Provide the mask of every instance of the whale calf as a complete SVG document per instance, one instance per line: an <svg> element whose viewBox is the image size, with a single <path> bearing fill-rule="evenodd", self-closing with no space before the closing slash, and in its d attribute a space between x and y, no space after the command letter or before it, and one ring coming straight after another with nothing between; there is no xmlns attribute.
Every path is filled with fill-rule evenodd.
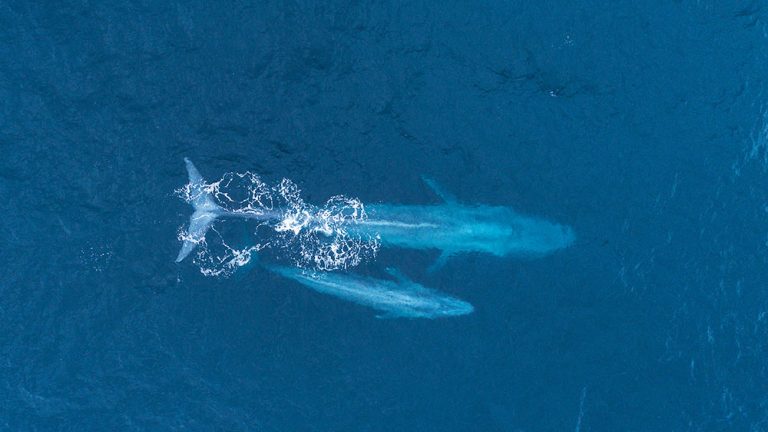
<svg viewBox="0 0 768 432"><path fill-rule="evenodd" d="M381 314L377 315L378 318L424 318L431 319L466 315L472 313L474 309L472 305L464 301L425 287L411 280L397 270L390 268L386 270L393 279L389 280L335 272L319 272L290 267L265 265L270 271L297 282L316 291L378 310Z"/></svg>

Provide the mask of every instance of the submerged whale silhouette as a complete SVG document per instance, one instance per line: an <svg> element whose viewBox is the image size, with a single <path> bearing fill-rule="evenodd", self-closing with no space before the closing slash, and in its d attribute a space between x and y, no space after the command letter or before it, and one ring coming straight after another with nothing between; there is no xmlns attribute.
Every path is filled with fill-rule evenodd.
<svg viewBox="0 0 768 432"><path fill-rule="evenodd" d="M382 312L377 318L436 318L458 316L472 313L474 309L472 305L464 301L425 287L411 280L397 270L390 268L386 270L395 280L379 279L335 272L318 272L289 267L267 265L265 267L275 273L295 281L316 291L372 308Z"/></svg>
<svg viewBox="0 0 768 432"><path fill-rule="evenodd" d="M455 254L477 252L487 253L497 256L542 256L573 244L575 236L570 227L523 215L507 207L462 204L454 197L440 188L433 180L425 178L427 185L444 201L440 205L402 205L380 204L366 206L368 218L351 222L345 228L349 233L379 238L382 246L421 249L434 249L442 251L433 268L444 264L449 257ZM197 244L204 240L206 233L216 219L223 217L232 217L279 222L285 214L279 210L250 209L246 212L227 210L216 204L204 180L192 162L185 158L189 181L191 201L194 211L190 218L189 227L175 262L180 262L193 251Z"/></svg>
<svg viewBox="0 0 768 432"><path fill-rule="evenodd" d="M369 218L347 228L352 232L376 232L380 237L382 246L418 249L436 249L442 252L432 268L444 264L450 256L462 253L482 252L498 256L522 256L539 257L571 245L576 237L570 227L523 215L507 207L483 205L468 205L460 203L455 197L441 189L435 181L424 177L425 183L442 199L443 203L434 205L403 205L377 204L366 206Z"/></svg>

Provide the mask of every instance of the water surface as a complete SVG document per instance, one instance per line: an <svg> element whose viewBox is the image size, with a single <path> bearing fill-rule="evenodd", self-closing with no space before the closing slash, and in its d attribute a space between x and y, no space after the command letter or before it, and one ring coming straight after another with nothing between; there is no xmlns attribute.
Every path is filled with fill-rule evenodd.
<svg viewBox="0 0 768 432"><path fill-rule="evenodd" d="M0 3L0 264L0 430L457 431L691 431L767 429L768 282L766 213L768 32L766 10L759 1L591 2L347 3L73 2L14 2ZM204 277L194 265L176 264L178 230L190 216L189 206L173 194L186 180L183 157L191 157L206 177L250 169L273 182L285 177L297 182L308 202L319 203L340 192L369 203L427 205L441 202L420 180L427 174L464 202L506 207L571 226L578 237L573 246L534 260L469 253L451 259L436 273L427 273L438 251L385 249L360 272L373 274L394 265L421 284L473 304L473 314L442 320L377 320L366 307L322 295L253 265L228 278ZM248 232L232 226L227 233L247 243Z"/></svg>

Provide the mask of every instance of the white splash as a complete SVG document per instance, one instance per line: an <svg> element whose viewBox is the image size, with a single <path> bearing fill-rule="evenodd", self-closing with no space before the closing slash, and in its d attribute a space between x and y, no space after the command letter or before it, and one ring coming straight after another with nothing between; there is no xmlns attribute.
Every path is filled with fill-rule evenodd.
<svg viewBox="0 0 768 432"><path fill-rule="evenodd" d="M228 276L255 258L255 252L270 250L277 259L287 259L298 267L324 271L350 268L358 265L365 260L374 258L381 244L378 236L350 233L347 228L352 224L362 223L367 217L361 200L340 195L332 197L321 207L304 202L298 185L287 179L271 187L253 173L227 173L219 180L211 183L197 184L189 183L175 192L178 196L191 204L201 192L211 196L224 211L225 218L216 223L256 223L253 244L241 249L230 245L219 230L212 229L213 234L200 238L191 235L182 228L179 232L179 240L195 242L197 251L194 261L205 276ZM267 226L269 230L258 229Z"/></svg>
<svg viewBox="0 0 768 432"><path fill-rule="evenodd" d="M253 259L255 259L255 253L264 248L262 245L257 245L246 247L242 249L235 248L227 244L219 232L214 228L210 230L216 234L216 247L209 247L209 243L204 239L199 242L196 256L194 261L198 266L202 274L206 276L222 276L226 277L231 275L239 268L246 265Z"/></svg>

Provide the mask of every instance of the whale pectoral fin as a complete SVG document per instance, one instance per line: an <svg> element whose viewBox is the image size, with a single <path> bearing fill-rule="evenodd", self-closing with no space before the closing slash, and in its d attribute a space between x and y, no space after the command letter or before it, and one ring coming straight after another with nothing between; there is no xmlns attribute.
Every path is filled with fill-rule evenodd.
<svg viewBox="0 0 768 432"><path fill-rule="evenodd" d="M408 283L412 281L399 270L393 267L387 267L385 270L387 273L401 283Z"/></svg>
<svg viewBox="0 0 768 432"><path fill-rule="evenodd" d="M431 273L441 269L445 265L452 254L450 251L443 251L438 257L432 265L430 265L427 271Z"/></svg>
<svg viewBox="0 0 768 432"><path fill-rule="evenodd" d="M422 179L427 186L439 197L445 202L449 204L454 204L458 203L457 198L452 194L444 189L433 179L429 177L422 175Z"/></svg>

